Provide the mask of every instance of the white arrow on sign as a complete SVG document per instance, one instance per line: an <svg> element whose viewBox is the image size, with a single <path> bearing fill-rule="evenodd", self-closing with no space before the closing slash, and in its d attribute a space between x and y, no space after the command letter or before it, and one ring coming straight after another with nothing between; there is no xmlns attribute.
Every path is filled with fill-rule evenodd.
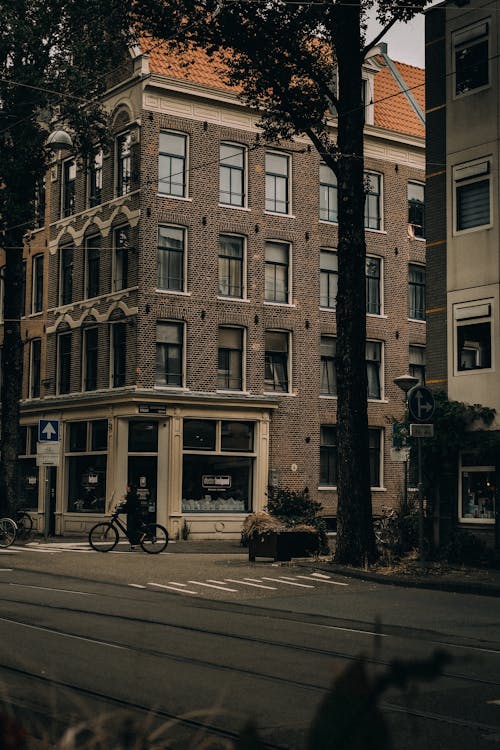
<svg viewBox="0 0 500 750"><path fill-rule="evenodd" d="M51 422L48 422L41 432L41 434L46 435L47 439L51 441L52 435L56 435L56 431L53 426Z"/></svg>
<svg viewBox="0 0 500 750"><path fill-rule="evenodd" d="M418 417L426 416L428 413L433 411L433 407L431 403L430 404L420 390L415 396L418 403Z"/></svg>

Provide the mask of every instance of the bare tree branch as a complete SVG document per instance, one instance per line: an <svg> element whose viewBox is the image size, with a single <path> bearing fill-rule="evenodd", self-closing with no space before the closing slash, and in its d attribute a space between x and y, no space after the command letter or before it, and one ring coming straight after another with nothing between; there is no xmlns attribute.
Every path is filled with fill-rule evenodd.
<svg viewBox="0 0 500 750"><path fill-rule="evenodd" d="M384 36L392 27L396 22L400 20L398 17L394 16L391 20L379 33L379 34L361 50L361 57L362 63L369 51L375 47L381 40Z"/></svg>

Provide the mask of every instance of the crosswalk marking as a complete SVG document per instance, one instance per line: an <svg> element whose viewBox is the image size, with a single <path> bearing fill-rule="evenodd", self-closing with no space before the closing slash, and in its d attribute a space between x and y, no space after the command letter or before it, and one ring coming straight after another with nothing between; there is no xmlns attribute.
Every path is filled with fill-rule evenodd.
<svg viewBox="0 0 500 750"><path fill-rule="evenodd" d="M317 572L315 572L311 574L312 576L320 578L328 579L331 577L328 575L323 573Z"/></svg>
<svg viewBox="0 0 500 750"><path fill-rule="evenodd" d="M180 589L176 587L163 584L161 584L153 582L148 582L148 585L157 587L171 590L180 593L184 594L185 593L196 595L198 594L198 592L190 590L186 588Z"/></svg>
<svg viewBox="0 0 500 750"><path fill-rule="evenodd" d="M265 580L292 586L308 588L314 588L314 586L306 584L298 583L286 580L284 580L280 578L274 578L264 577L263 575L262 579Z"/></svg>
<svg viewBox="0 0 500 750"><path fill-rule="evenodd" d="M340 586L348 586L349 584L342 582L341 582L330 580L321 579L313 578L314 573L310 576L298 575L297 577L301 579L312 580L323 583Z"/></svg>
<svg viewBox="0 0 500 750"><path fill-rule="evenodd" d="M129 582L129 586L137 588L144 589L146 588L146 586L138 584L130 583Z"/></svg>
<svg viewBox="0 0 500 750"><path fill-rule="evenodd" d="M258 588L272 590L277 590L276 587L269 586L248 581L244 580L232 579L224 579L227 581L233 583L235 583Z"/></svg>
<svg viewBox="0 0 500 750"><path fill-rule="evenodd" d="M237 592L237 589L233 589L228 587L224 587L212 584L202 582L198 581L193 581L191 580L187 583L199 585L211 588L218 589L225 591L232 592Z"/></svg>

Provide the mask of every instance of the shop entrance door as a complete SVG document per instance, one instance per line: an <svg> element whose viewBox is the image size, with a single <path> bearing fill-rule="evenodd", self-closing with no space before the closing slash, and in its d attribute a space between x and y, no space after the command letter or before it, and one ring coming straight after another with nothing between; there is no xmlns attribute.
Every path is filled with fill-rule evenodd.
<svg viewBox="0 0 500 750"><path fill-rule="evenodd" d="M150 523L156 523L157 495L157 456L129 456L128 473L128 480L130 484L134 484L137 488L137 493L140 500L143 517Z"/></svg>

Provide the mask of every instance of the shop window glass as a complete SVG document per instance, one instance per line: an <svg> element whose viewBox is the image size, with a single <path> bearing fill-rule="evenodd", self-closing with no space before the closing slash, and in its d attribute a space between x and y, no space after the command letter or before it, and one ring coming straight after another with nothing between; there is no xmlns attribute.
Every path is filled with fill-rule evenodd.
<svg viewBox="0 0 500 750"><path fill-rule="evenodd" d="M69 452L80 452L85 451L86 447L87 429L87 422L83 421L84 422L78 422L70 423L69 428Z"/></svg>
<svg viewBox="0 0 500 750"><path fill-rule="evenodd" d="M36 465L36 458L21 458L19 462L19 484L18 497L20 506L28 510L36 511L38 508L38 468Z"/></svg>
<svg viewBox="0 0 500 750"><path fill-rule="evenodd" d="M68 511L80 513L104 513L105 509L106 489L106 474L107 456L102 454L87 454L68 457Z"/></svg>
<svg viewBox="0 0 500 750"><path fill-rule="evenodd" d="M246 422L227 421L221 423L221 450L230 452L253 451L253 424Z"/></svg>
<svg viewBox="0 0 500 750"><path fill-rule="evenodd" d="M108 428L108 420L97 420L90 423L91 425L91 432L92 436L91 441L91 450L96 451L107 450Z"/></svg>
<svg viewBox="0 0 500 750"><path fill-rule="evenodd" d="M189 420L184 420L183 444L184 449L201 450L207 450L205 451L215 450L216 430L216 422L205 420Z"/></svg>
<svg viewBox="0 0 500 750"><path fill-rule="evenodd" d="M27 455L28 451L27 440L28 434L27 430L29 429L25 426L19 426L19 455Z"/></svg>
<svg viewBox="0 0 500 750"><path fill-rule="evenodd" d="M157 452L158 444L158 422L136 421L131 421L129 424L129 431L128 448L129 452Z"/></svg>
<svg viewBox="0 0 500 750"><path fill-rule="evenodd" d="M495 466L462 465L467 458L463 456L461 470L461 499L460 518L466 522L479 522L494 523L495 515L495 495L496 483Z"/></svg>
<svg viewBox="0 0 500 750"><path fill-rule="evenodd" d="M34 455L37 453L38 431L38 425L30 425L28 428L28 444L27 449L29 454Z"/></svg>
<svg viewBox="0 0 500 750"><path fill-rule="evenodd" d="M204 455L184 455L183 464L183 473L182 508L183 512L211 513L216 512L248 512L250 508L250 499L252 495L252 473L253 459L238 456Z"/></svg>

